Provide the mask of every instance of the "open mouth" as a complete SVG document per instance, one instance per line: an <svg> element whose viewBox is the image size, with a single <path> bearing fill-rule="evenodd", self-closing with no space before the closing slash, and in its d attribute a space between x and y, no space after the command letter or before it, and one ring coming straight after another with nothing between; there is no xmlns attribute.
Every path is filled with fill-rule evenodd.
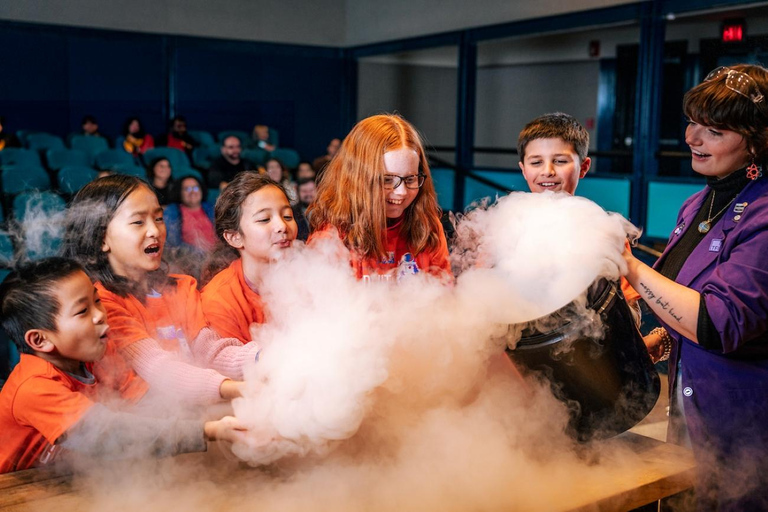
<svg viewBox="0 0 768 512"><path fill-rule="evenodd" d="M704 158L710 156L712 156L711 155L697 151L692 149L691 151L693 156L699 158Z"/></svg>
<svg viewBox="0 0 768 512"><path fill-rule="evenodd" d="M283 239L274 243L277 247L282 248L287 248L291 246L292 241L287 239Z"/></svg>
<svg viewBox="0 0 768 512"><path fill-rule="evenodd" d="M389 198L385 201L387 201L387 203L395 205L400 205L404 202L403 201L402 199L389 199Z"/></svg>
<svg viewBox="0 0 768 512"><path fill-rule="evenodd" d="M558 182L542 182L537 185L543 188L553 188L558 186L561 184Z"/></svg>
<svg viewBox="0 0 768 512"><path fill-rule="evenodd" d="M144 249L145 254L149 254L151 255L158 254L160 250L160 245L155 243L148 246Z"/></svg>

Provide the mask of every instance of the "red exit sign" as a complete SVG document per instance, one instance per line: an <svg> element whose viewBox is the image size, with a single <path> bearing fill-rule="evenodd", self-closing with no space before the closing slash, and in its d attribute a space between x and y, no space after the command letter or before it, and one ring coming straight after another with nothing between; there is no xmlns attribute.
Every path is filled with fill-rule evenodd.
<svg viewBox="0 0 768 512"><path fill-rule="evenodd" d="M723 22L721 35L722 42L739 42L743 41L746 32L744 20L727 20Z"/></svg>

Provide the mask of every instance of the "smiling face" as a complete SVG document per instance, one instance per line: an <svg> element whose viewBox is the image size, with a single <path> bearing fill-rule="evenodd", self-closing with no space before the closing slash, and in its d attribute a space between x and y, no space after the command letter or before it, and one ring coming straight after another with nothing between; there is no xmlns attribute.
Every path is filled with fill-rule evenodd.
<svg viewBox="0 0 768 512"><path fill-rule="evenodd" d="M171 176L172 171L171 169L170 162L166 159L162 159L157 162L154 167L154 183L159 186L164 186L167 182Z"/></svg>
<svg viewBox="0 0 768 512"><path fill-rule="evenodd" d="M267 174L270 178L278 183L282 181L283 177L282 167L278 161L274 160L267 161L266 168Z"/></svg>
<svg viewBox="0 0 768 512"><path fill-rule="evenodd" d="M200 185L196 179L190 177L182 180L181 185L181 201L183 205L189 208L195 209L201 207L202 197L202 190Z"/></svg>
<svg viewBox="0 0 768 512"><path fill-rule="evenodd" d="M751 158L746 141L742 135L733 131L719 129L698 124L694 122L689 122L686 132L686 143L690 146L692 154L692 167L697 173L707 176L722 178L747 165Z"/></svg>
<svg viewBox="0 0 768 512"><path fill-rule="evenodd" d="M84 272L79 270L56 282L53 295L60 307L55 319L56 331L41 330L42 337L52 345L50 355L63 370L74 372L81 362L91 362L99 360L104 355L106 348L108 326L106 322L106 311L102 305L94 285Z"/></svg>
<svg viewBox="0 0 768 512"><path fill-rule="evenodd" d="M239 229L237 232L228 231L224 233L224 237L231 246L239 250L244 262L257 263L266 263L278 259L284 250L290 248L297 235L298 229L291 207L286 196L279 188L269 185L249 194L243 203Z"/></svg>
<svg viewBox="0 0 768 512"><path fill-rule="evenodd" d="M386 152L383 157L386 174L403 178L418 175L420 162L418 153L414 150L403 146L402 148ZM418 188L414 189L406 188L405 181L401 181L397 188L389 190L385 188L384 193L386 216L389 219L396 219L402 216L406 209L413 203L419 192Z"/></svg>
<svg viewBox="0 0 768 512"><path fill-rule="evenodd" d="M591 160L587 158L582 162L571 144L557 138L532 139L525 148L524 160L519 163L525 179L532 193L548 190L556 192L560 191L573 194L578 184L579 179L584 177L590 168Z"/></svg>
<svg viewBox="0 0 768 512"><path fill-rule="evenodd" d="M163 211L154 192L142 185L131 192L118 208L107 227L106 234L101 250L106 253L112 271L116 274L138 283L144 282L148 273L159 268L166 236L166 230L163 220Z"/></svg>

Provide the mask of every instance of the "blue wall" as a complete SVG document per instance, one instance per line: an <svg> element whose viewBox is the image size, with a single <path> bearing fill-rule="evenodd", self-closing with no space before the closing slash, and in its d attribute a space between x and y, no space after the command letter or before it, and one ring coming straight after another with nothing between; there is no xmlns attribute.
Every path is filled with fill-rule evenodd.
<svg viewBox="0 0 768 512"><path fill-rule="evenodd" d="M330 48L221 40L0 22L0 44L7 50L0 61L0 115L5 115L8 130L29 129L48 132L63 136L79 129L83 115L92 114L98 117L101 131L112 138L119 135L124 118L139 114L150 132L156 134L165 131L167 118L174 113L186 115L190 128L216 132L227 129L250 131L256 123L268 124L280 130L280 145L296 148L307 160L323 153L330 139L344 134L342 114L343 63L341 50Z"/></svg>

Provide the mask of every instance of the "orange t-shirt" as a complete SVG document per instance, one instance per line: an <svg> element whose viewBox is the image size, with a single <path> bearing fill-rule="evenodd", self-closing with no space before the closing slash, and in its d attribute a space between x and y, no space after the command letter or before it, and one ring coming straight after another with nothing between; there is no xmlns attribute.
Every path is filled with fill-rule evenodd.
<svg viewBox="0 0 768 512"><path fill-rule="evenodd" d="M367 280L383 280L398 279L406 275L419 273L425 271L438 276L446 273L452 275L446 238L442 226L439 226L439 247L433 251L424 251L414 256L401 230L403 224L402 219L400 221L386 230L386 241L385 248L388 254L382 261L374 258L364 258L351 250L350 262L358 279ZM333 233L333 228L329 226L312 233L309 239L308 244L314 239L327 238Z"/></svg>
<svg viewBox="0 0 768 512"><path fill-rule="evenodd" d="M40 357L28 354L21 354L19 363L14 369L0 392L0 429L2 440L0 444L0 474L27 469L52 461L57 451L56 442L63 434L78 422L95 402L97 384L84 384Z"/></svg>
<svg viewBox="0 0 768 512"><path fill-rule="evenodd" d="M242 261L239 257L225 269L218 273L204 288L201 294L203 311L208 323L221 337L236 338L245 343L251 341L249 326L253 323L265 323L265 317L263 303L260 296L248 286L243 273Z"/></svg>
<svg viewBox="0 0 768 512"><path fill-rule="evenodd" d="M151 338L156 340L164 350L175 352L185 352L189 356L189 344L207 324L203 315L200 297L195 279L190 276L173 274L169 276L177 281L164 288L161 293L155 292L147 296L144 305L133 295L124 298L107 290L99 281L95 284L107 313L107 321L109 325L107 355L111 355L94 364L94 371L99 379L112 379L111 387L121 390L121 397L135 402L140 391L146 392L146 383L132 370L123 372L123 368L129 368L130 364L120 356L120 352L128 346L142 339Z"/></svg>

